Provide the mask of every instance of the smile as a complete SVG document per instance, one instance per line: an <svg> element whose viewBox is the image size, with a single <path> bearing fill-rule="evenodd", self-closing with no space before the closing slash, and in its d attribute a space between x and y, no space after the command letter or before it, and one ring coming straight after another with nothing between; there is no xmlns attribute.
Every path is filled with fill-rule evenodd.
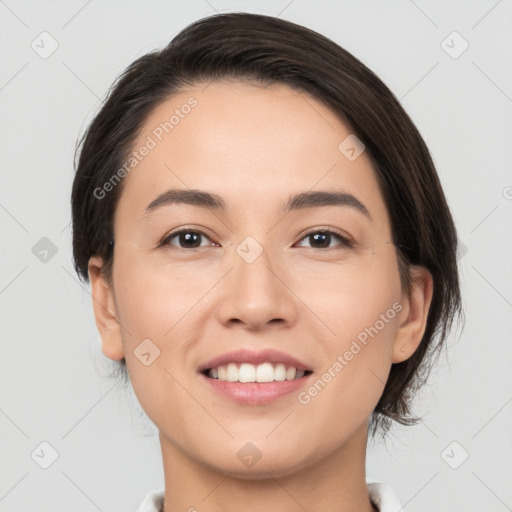
<svg viewBox="0 0 512 512"><path fill-rule="evenodd" d="M287 366L281 363L275 364L266 362L256 365L249 363L242 363L238 364L233 362L226 365L221 365L215 368L206 369L203 373L209 378L229 382L252 383L263 383L289 381L299 379L312 372L305 370L298 370L293 366Z"/></svg>

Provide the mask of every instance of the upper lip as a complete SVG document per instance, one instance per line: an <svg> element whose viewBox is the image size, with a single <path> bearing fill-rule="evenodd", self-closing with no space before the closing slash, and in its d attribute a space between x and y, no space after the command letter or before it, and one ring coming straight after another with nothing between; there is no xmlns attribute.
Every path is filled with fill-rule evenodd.
<svg viewBox="0 0 512 512"><path fill-rule="evenodd" d="M209 360L199 367L200 372L230 363L248 363L256 365L266 362L277 364L281 363L285 365L295 367L297 370L312 371L307 365L298 359L288 354L272 349L268 349L256 352L248 349L241 349L226 353Z"/></svg>

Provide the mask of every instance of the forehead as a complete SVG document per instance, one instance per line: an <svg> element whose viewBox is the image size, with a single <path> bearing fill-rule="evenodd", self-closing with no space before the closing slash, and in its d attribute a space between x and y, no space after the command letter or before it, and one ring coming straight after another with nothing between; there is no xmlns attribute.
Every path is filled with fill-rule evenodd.
<svg viewBox="0 0 512 512"><path fill-rule="evenodd" d="M139 155L137 163L127 175L119 208L130 204L130 211L142 214L146 206L158 195L170 188L197 189L214 193L224 198L229 210L246 211L253 204L253 212L262 211L261 205L281 207L290 195L311 190L341 190L354 195L363 202L375 220L387 224L387 214L369 156L364 152L355 159L349 159L343 149L353 136L349 128L326 106L306 93L297 91L283 84L266 86L230 81L225 81L195 86L175 94L157 106L147 118L133 148Z"/></svg>

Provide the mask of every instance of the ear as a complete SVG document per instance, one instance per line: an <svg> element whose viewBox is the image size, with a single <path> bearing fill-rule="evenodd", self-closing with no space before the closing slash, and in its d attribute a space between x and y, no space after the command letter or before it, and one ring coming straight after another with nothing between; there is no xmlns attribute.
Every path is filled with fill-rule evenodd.
<svg viewBox="0 0 512 512"><path fill-rule="evenodd" d="M103 263L102 259L98 257L91 257L88 263L88 270L92 290L93 307L96 324L102 340L102 350L105 356L113 360L121 360L124 356L124 349L121 336L121 328L118 320L114 298L113 290L105 278L101 271Z"/></svg>
<svg viewBox="0 0 512 512"><path fill-rule="evenodd" d="M393 347L392 362L397 363L402 362L411 357L418 347L425 331L428 313L430 308L433 292L433 280L431 275L425 267L417 266L412 266L411 270L412 284L410 293L403 295L401 304L403 308L399 316L400 326L396 335Z"/></svg>

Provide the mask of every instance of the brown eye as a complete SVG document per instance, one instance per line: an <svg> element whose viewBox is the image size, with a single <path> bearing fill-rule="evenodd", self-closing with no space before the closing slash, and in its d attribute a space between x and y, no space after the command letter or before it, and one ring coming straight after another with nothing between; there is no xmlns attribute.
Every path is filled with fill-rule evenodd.
<svg viewBox="0 0 512 512"><path fill-rule="evenodd" d="M311 248L316 249L323 249L344 248L352 246L351 242L345 237L338 233L332 230L316 230L318 231L313 231L305 235L302 240L309 240ZM331 247L331 242L337 238L340 242Z"/></svg>
<svg viewBox="0 0 512 512"><path fill-rule="evenodd" d="M178 248L187 249L195 249L206 246L213 245L213 243L208 243L201 245L202 238L210 239L202 232L188 229L181 229L183 230L176 231L170 234L163 240L161 245L165 245L176 246L176 243L172 243L173 240L177 239Z"/></svg>

